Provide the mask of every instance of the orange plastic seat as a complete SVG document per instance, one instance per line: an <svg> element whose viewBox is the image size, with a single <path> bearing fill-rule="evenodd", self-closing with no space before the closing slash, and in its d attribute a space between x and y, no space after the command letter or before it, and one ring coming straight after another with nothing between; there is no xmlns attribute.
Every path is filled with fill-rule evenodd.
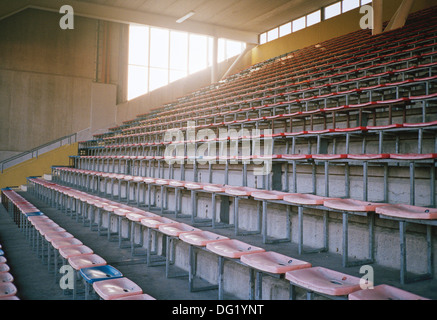
<svg viewBox="0 0 437 320"><path fill-rule="evenodd" d="M13 296L3 297L0 296L0 300L4 301L9 300L9 301L16 300L20 300L17 296Z"/></svg>
<svg viewBox="0 0 437 320"><path fill-rule="evenodd" d="M360 278L354 277L346 274L321 267L314 267L310 268L287 272L285 277L292 285L296 285L309 291L330 296L343 296L348 295L356 291L361 290L360 283Z"/></svg>
<svg viewBox="0 0 437 320"><path fill-rule="evenodd" d="M239 241L239 240L230 239L226 240L217 242L211 242L206 244L206 248L211 251L221 256L231 258L239 258L245 254L249 254L262 252L266 251L262 248L258 247Z"/></svg>
<svg viewBox="0 0 437 320"><path fill-rule="evenodd" d="M199 246L203 247L207 245L207 243L221 241L225 240L229 240L229 238L224 236L219 235L208 231L193 231L195 232L183 233L178 236L181 240L192 245Z"/></svg>
<svg viewBox="0 0 437 320"><path fill-rule="evenodd" d="M401 204L392 204L376 208L376 213L388 216L400 218L411 219L419 219L428 220L437 219L437 209Z"/></svg>
<svg viewBox="0 0 437 320"><path fill-rule="evenodd" d="M147 294L138 294L136 295L135 295L113 299L114 300L143 300L152 301L156 300L155 298Z"/></svg>
<svg viewBox="0 0 437 320"><path fill-rule="evenodd" d="M225 192L227 186L223 185L213 184L209 184L211 185L205 185L203 186L203 190L206 191L218 193Z"/></svg>
<svg viewBox="0 0 437 320"><path fill-rule="evenodd" d="M261 191L253 192L251 195L253 198L265 200L282 200L285 196L289 194L289 193L279 191L275 191L263 190L265 191Z"/></svg>
<svg viewBox="0 0 437 320"><path fill-rule="evenodd" d="M254 192L256 192L260 190L258 189L247 187L237 187L227 186L225 189L225 193L230 195L237 196L249 196Z"/></svg>
<svg viewBox="0 0 437 320"><path fill-rule="evenodd" d="M0 298L5 298L15 296L17 293L17 289L13 283L9 282L5 283L0 283Z"/></svg>
<svg viewBox="0 0 437 320"><path fill-rule="evenodd" d="M375 287L372 289L366 289L358 291L352 293L348 295L349 300L430 300L428 299L409 292L387 285L383 284Z"/></svg>
<svg viewBox="0 0 437 320"><path fill-rule="evenodd" d="M311 159L312 157L312 155L306 154L281 154L283 155L278 155L279 160L280 159L289 160L300 160Z"/></svg>
<svg viewBox="0 0 437 320"><path fill-rule="evenodd" d="M69 264L76 270L81 270L79 269L94 267L107 265L107 262L101 257L95 254L91 254L89 255L84 255L74 256L68 259Z"/></svg>
<svg viewBox="0 0 437 320"><path fill-rule="evenodd" d="M58 250L61 248L71 247L80 246L84 244L79 240L75 238L59 238L57 239L53 239L51 242L52 246L57 250Z"/></svg>
<svg viewBox="0 0 437 320"><path fill-rule="evenodd" d="M170 180L169 185L173 187L182 187L186 186L186 182L177 180Z"/></svg>
<svg viewBox="0 0 437 320"><path fill-rule="evenodd" d="M139 286L129 279L125 277L115 279L99 281L93 283L93 288L98 295L104 300L112 300L136 295L143 294L142 290Z"/></svg>
<svg viewBox="0 0 437 320"><path fill-rule="evenodd" d="M324 201L325 201L332 198L325 197L309 194L289 194L285 196L284 196L283 200L290 203L300 205L323 205Z"/></svg>
<svg viewBox="0 0 437 320"><path fill-rule="evenodd" d="M128 219L131 221L135 222L139 222L143 219L148 218L154 218L159 217L159 215L145 211L141 213L139 212L132 212L127 214L126 217Z"/></svg>
<svg viewBox="0 0 437 320"><path fill-rule="evenodd" d="M45 235L45 239L49 242L51 242L56 239L68 239L73 238L75 237L71 234L67 232L63 232L59 233L50 233Z"/></svg>
<svg viewBox="0 0 437 320"><path fill-rule="evenodd" d="M336 199L332 200L328 200L324 201L324 206L330 208L340 210L348 211L369 212L373 212L377 209L375 208L381 207L386 205L388 204L374 203L365 201L349 199Z"/></svg>
<svg viewBox="0 0 437 320"><path fill-rule="evenodd" d="M390 155L388 154L349 154L347 158L353 160L371 160L386 159L390 158Z"/></svg>
<svg viewBox="0 0 437 320"><path fill-rule="evenodd" d="M5 283L12 282L14 281L14 277L8 272L3 272L5 273L0 273L0 283Z"/></svg>
<svg viewBox="0 0 437 320"><path fill-rule="evenodd" d="M255 254L244 255L241 257L241 261L246 264L256 269L266 272L276 274L283 274L289 271L301 269L305 268L309 268L312 266L310 263L289 257L275 252L269 251L270 252L253 253Z"/></svg>
<svg viewBox="0 0 437 320"><path fill-rule="evenodd" d="M8 273L10 270L10 266L9 268L8 264L4 263L2 264L0 264L0 274L4 273Z"/></svg>
<svg viewBox="0 0 437 320"><path fill-rule="evenodd" d="M185 233L189 233L197 231L201 231L201 230L190 225L182 223L175 223L171 224L164 224L159 226L159 231L167 235L177 237L182 234Z"/></svg>
<svg viewBox="0 0 437 320"><path fill-rule="evenodd" d="M178 222L164 217L157 217L155 218L145 218L141 220L141 224L149 228L158 229L160 225L167 224L176 223Z"/></svg>
<svg viewBox="0 0 437 320"><path fill-rule="evenodd" d="M415 160L419 160L436 159L437 157L437 153L421 154L409 153L411 154L390 154L390 158L392 159L403 160L411 160L411 161Z"/></svg>
<svg viewBox="0 0 437 320"><path fill-rule="evenodd" d="M59 254L65 259L68 259L76 256L85 255L90 255L94 253L92 249L86 246L79 246L77 247L72 247L62 248L59 250Z"/></svg>

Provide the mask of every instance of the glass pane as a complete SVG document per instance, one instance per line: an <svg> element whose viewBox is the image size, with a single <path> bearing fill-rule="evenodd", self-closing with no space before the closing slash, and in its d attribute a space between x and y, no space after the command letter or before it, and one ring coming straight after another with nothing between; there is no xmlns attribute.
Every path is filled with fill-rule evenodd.
<svg viewBox="0 0 437 320"><path fill-rule="evenodd" d="M361 0L361 5L363 5L367 4L372 3L372 0Z"/></svg>
<svg viewBox="0 0 437 320"><path fill-rule="evenodd" d="M263 44L267 42L267 33L264 33L260 35L260 44Z"/></svg>
<svg viewBox="0 0 437 320"><path fill-rule="evenodd" d="M227 41L226 50L227 48L226 54L228 59L236 56L237 55L242 54L240 53L244 50L241 42L237 41L229 40L225 40Z"/></svg>
<svg viewBox="0 0 437 320"><path fill-rule="evenodd" d="M360 5L360 0L343 0L342 11L343 13L359 7Z"/></svg>
<svg viewBox="0 0 437 320"><path fill-rule="evenodd" d="M208 46L208 37L206 36L190 34L189 65L189 73L191 74L198 71L205 69L207 67L208 59L207 44Z"/></svg>
<svg viewBox="0 0 437 320"><path fill-rule="evenodd" d="M219 38L218 41L218 62L223 62L226 58L226 40L221 38Z"/></svg>
<svg viewBox="0 0 437 320"><path fill-rule="evenodd" d="M165 29L157 28L151 28L150 39L150 66L155 67L164 68L168 68L169 52L169 30Z"/></svg>
<svg viewBox="0 0 437 320"><path fill-rule="evenodd" d="M168 69L150 68L150 81L149 90L151 91L166 85L168 84Z"/></svg>
<svg viewBox="0 0 437 320"><path fill-rule="evenodd" d="M291 33L291 29L292 25L290 21L289 23L283 25L279 27L279 36L281 37L287 35Z"/></svg>
<svg viewBox="0 0 437 320"><path fill-rule="evenodd" d="M208 66L211 66L213 63L213 56L214 38L212 37L208 37Z"/></svg>
<svg viewBox="0 0 437 320"><path fill-rule="evenodd" d="M320 22L321 20L321 11L319 10L315 12L307 15L307 26L310 26Z"/></svg>
<svg viewBox="0 0 437 320"><path fill-rule="evenodd" d="M277 39L278 37L278 32L279 32L278 28L275 28L275 29L268 31L267 36L267 41L271 41Z"/></svg>
<svg viewBox="0 0 437 320"><path fill-rule="evenodd" d="M139 65L144 66L148 65L148 56L149 34L149 28L145 26L139 26L131 25L129 29L129 64Z"/></svg>
<svg viewBox="0 0 437 320"><path fill-rule="evenodd" d="M128 70L128 100L130 100L146 93L147 93L148 81L148 71L147 67L141 67L129 65Z"/></svg>
<svg viewBox="0 0 437 320"><path fill-rule="evenodd" d="M325 15L325 19L328 19L338 15L341 13L341 2L338 2L334 4L327 7L325 7L324 11Z"/></svg>
<svg viewBox="0 0 437 320"><path fill-rule="evenodd" d="M174 81L178 80L187 76L188 75L186 71L174 70L170 70L170 77L169 81L170 83Z"/></svg>
<svg viewBox="0 0 437 320"><path fill-rule="evenodd" d="M188 33L171 31L170 36L170 68L184 71L188 71Z"/></svg>
<svg viewBox="0 0 437 320"><path fill-rule="evenodd" d="M295 32L302 29L306 27L306 22L305 17L303 17L293 21L293 32Z"/></svg>

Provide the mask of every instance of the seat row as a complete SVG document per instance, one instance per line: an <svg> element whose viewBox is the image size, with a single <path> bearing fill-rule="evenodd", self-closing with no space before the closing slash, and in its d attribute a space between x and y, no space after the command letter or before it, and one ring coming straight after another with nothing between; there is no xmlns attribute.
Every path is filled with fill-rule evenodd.
<svg viewBox="0 0 437 320"><path fill-rule="evenodd" d="M281 139L308 140L320 137L321 138L339 137L347 139L352 135L355 137L359 136L363 138L374 135L379 135L381 140L384 133L414 133L423 134L424 131L435 130L437 126L437 121L433 121L414 123L402 122L404 123L393 123L386 125L350 127L342 128L326 128L319 130L305 130L293 132L286 130L280 131L274 128L270 128L271 133L267 133L266 129L261 129L260 125L255 132L245 127L243 121L232 121L228 123L223 123L228 129L224 134L220 132L218 128L220 124L203 126L187 127L180 128L169 136L167 130L145 133L140 133L129 135L120 136L111 140L107 139L105 145L92 147L87 146L85 142L80 144L80 149L89 149L88 155L103 155L112 154L139 155L150 155L152 150L183 143L201 143L242 140L265 139ZM263 117L259 119L250 119L247 123L251 122L261 124L268 121L272 122L281 120L285 115L279 115L272 117ZM191 139L185 138L189 131L191 134L196 133L197 138ZM134 154L128 151L138 151ZM200 133L206 137L199 137ZM229 129L237 129L232 131ZM418 139L422 138L418 135Z"/></svg>
<svg viewBox="0 0 437 320"><path fill-rule="evenodd" d="M12 189L9 188L2 190L2 195L9 199L15 209L19 210L16 222L17 224L31 242L31 246L36 249L37 256L43 260L47 259L47 263L49 271L52 263L55 282L57 281L58 267L58 255L62 257L63 261L63 269L67 262L74 270L74 278L66 283L60 283L62 289L68 288L73 289L73 298L77 299L77 274L80 274L85 285L85 299L89 298L89 285L91 285L96 294L103 300L155 300L151 296L144 294L141 288L129 279L123 276L122 272L107 264L103 258L95 254L92 249L85 245L39 210ZM6 280L6 274L3 274L5 264L0 261L0 276ZM2 297L2 290L12 290L5 285L0 286L0 297ZM47 254L45 254L44 243L47 243ZM51 248L53 251L53 262L51 262ZM24 206L26 210L21 210Z"/></svg>
<svg viewBox="0 0 437 320"><path fill-rule="evenodd" d="M203 183L169 179L165 179L94 172L62 167L54 168L54 176L58 183L67 183L73 187L82 188L88 192L94 192L105 196L109 194L112 197L118 196L118 201L132 202L149 208L156 207L161 213L165 213L167 206L168 189L173 189L175 193L175 204L173 213L176 217L180 215L182 194L183 189L191 194L191 208L189 216L192 224L208 221L213 228L221 227L217 221L216 202L216 197L221 196L232 197L234 201L233 225L236 235L245 234L239 228L239 199L250 199L263 206L258 209L258 224L256 232L262 235L264 243L283 241L290 241L290 208L297 207L299 218L299 252L303 251L303 217L304 209L320 210L324 215L324 246L323 251L327 251L327 216L329 212L337 212L343 216L343 244L342 253L344 267L352 264L348 260L348 220L350 215L363 216L368 220L369 236L369 259L357 263L374 262L374 226L375 214L381 218L395 221L399 223L399 230L401 254L400 269L400 283L407 281L406 274L406 225L412 223L426 226L427 252L427 273L423 276L427 278L433 278L432 243L432 226L437 225L437 209L410 205L370 202L366 200L342 199L310 194L290 193L278 191L208 183ZM268 203L285 205L287 209L284 223L287 227L286 239L269 239L267 227L268 223ZM211 215L202 220L198 216L197 197L199 192L211 196ZM160 208L156 201L156 196L160 188ZM125 197L122 197L122 188L125 184ZM114 190L114 184L119 186ZM143 193L143 202L140 198ZM144 191L140 192L142 186ZM89 184L92 179L93 183Z"/></svg>
<svg viewBox="0 0 437 320"><path fill-rule="evenodd" d="M289 64L299 70L303 70L302 66L298 65L298 62L292 59L288 59L292 61L285 61ZM308 70L313 70L314 68L314 61L318 61L317 62L321 61L320 57L317 57L317 60L311 59L309 59L309 64L311 68L311 69ZM284 62L282 59L281 63L282 63L281 67L285 69L284 72L284 74L290 74L290 70L288 70L284 68ZM232 98L234 95L232 94L236 91L235 87L231 87L230 91ZM385 46L389 47L391 42L383 42L380 39L381 43L384 43ZM333 62L331 61L330 61L326 63L326 66L328 66L332 67ZM243 76L241 82L245 83L249 82ZM340 65L344 65L346 61L340 61ZM215 91L214 93L214 100L216 96L217 98L217 94ZM318 54L320 55L321 51L316 49ZM333 55L332 51L328 51L328 53ZM368 53L363 56L368 57L369 55ZM356 51L356 48L354 52L356 56L357 49ZM191 100L188 104L187 102L188 105L192 104ZM277 75L277 77L281 77L281 75ZM362 39L360 44L363 44ZM377 45L375 42L375 47L377 47ZM377 48L380 50L381 52L381 48ZM255 78L254 80L260 80ZM169 113L173 111L168 111L168 113ZM162 112L158 113L162 115ZM396 50L397 52L400 50ZM356 57L355 60L357 60ZM271 77L272 76L268 77L271 78ZM375 51L374 49L373 52ZM176 110L179 111L181 110Z"/></svg>
<svg viewBox="0 0 437 320"><path fill-rule="evenodd" d="M17 287L13 284L14 280L13 276L10 272L10 268L7 263L7 259L2 247L0 242L0 300L21 300L17 296Z"/></svg>
<svg viewBox="0 0 437 320"><path fill-rule="evenodd" d="M234 88L234 90L230 92L230 95L233 97L236 90ZM243 76L241 80L241 81L246 82L247 82L247 78L246 80ZM327 64L326 67L328 67L332 68L332 64ZM340 64L343 66L344 64L344 62ZM332 71L332 69L328 69L326 70ZM180 112L181 110L174 109ZM255 86L251 86L252 89ZM168 113L172 112L170 111L166 112ZM269 79L270 82L273 80ZM293 63L296 63L294 60ZM214 97L215 98L217 95L214 96ZM204 106L199 106L202 107ZM378 60L380 60L379 58ZM355 63L357 63L356 61ZM284 78L283 76L282 78ZM160 112L159 114L161 114ZM238 91L237 92L238 94Z"/></svg>
<svg viewBox="0 0 437 320"><path fill-rule="evenodd" d="M118 204L119 208L124 208L125 214L136 215L136 221L149 228L161 233L167 237L167 249L170 249L171 242L176 239L186 243L190 246L190 262L189 281L191 290L195 290L192 283L195 272L194 250L204 250L214 253L218 256L218 267L219 271L218 280L219 299L223 299L223 284L225 273L223 272L225 260L241 264L249 268L251 282L249 292L249 299L262 299L262 275L264 274L288 280L290 284L290 299L296 298L294 287L300 287L308 292L307 298L311 298L314 293L326 296L330 298L346 298L358 300L390 299L421 300L426 298L386 285L375 286L373 291L367 289L373 287L373 283L366 283L364 287L361 279L336 271L320 267L313 267L310 263L286 256L273 251L267 251L263 249L235 239L231 239L212 232L206 231L169 219L164 219L158 216L152 217L141 216L135 208L128 209L124 205ZM65 187L40 179L31 178L30 182L52 189L65 190ZM169 277L170 250L166 250L166 273ZM77 190L69 189L70 196L84 194ZM214 287L201 288L196 290L208 290ZM101 201L109 201L102 197Z"/></svg>
<svg viewBox="0 0 437 320"><path fill-rule="evenodd" d="M227 111L219 111L216 107L210 108L211 112L202 115L190 114L179 119L166 121L154 124L124 129L124 131L105 138L105 140L122 138L126 135L140 133L176 129L193 122L197 126L225 127L230 124L245 124L256 123L262 120L277 120L277 117L281 117L280 121L287 121L299 122L301 126L307 122L314 123L314 119L331 117L333 125L338 121L339 115L344 114L347 120L351 114L357 114L359 126L363 125L363 112L374 111L378 109L388 109L390 116L388 125L392 123L392 109L418 104L423 113L423 121L426 121L426 105L436 99L435 88L426 89L425 94L402 96L398 95L381 99L370 97L371 92L379 90L398 90L406 86L425 84L429 87L436 84L435 76L425 78L392 83L391 85L383 84L372 85L367 93L367 98L361 99L361 94L367 91L360 88L337 93L330 93L326 95L316 96L301 99L297 98L256 106L237 106ZM437 63L420 66L427 69L437 66ZM350 94L356 97L355 101L349 101ZM385 74L370 76L376 78ZM331 98L333 103L328 103ZM314 106L308 106L310 102Z"/></svg>
<svg viewBox="0 0 437 320"><path fill-rule="evenodd" d="M7 259L5 253L2 249L2 245L0 243L0 300L21 300L17 296L17 287L13 284L14 280L13 276L10 272L10 268L7 263Z"/></svg>
<svg viewBox="0 0 437 320"><path fill-rule="evenodd" d="M252 146L255 141L260 143L268 139L275 143L271 148L275 154L280 149L275 149L276 143L281 143L280 147L284 148L283 144L285 143L285 152L289 151L293 154L297 144L307 144L316 139L316 150L320 150L321 139L344 141L346 146L344 153L349 153L352 137L356 143L361 144L362 153L366 153L368 149L365 142L374 136L378 138L378 152L383 154L383 148L388 142L384 140L385 136L409 135L417 137L417 153L422 153L424 134L433 135L437 128L437 120L423 123L393 123L389 125L365 126L350 128L344 128L313 130L294 132L276 132L260 134L255 134L249 130L233 131L226 132L226 136L221 136L219 132L210 137L211 131L204 131L205 138L198 135L203 131L197 131L197 139L185 139L185 134L190 130L202 130L204 126L199 126L192 128L182 128L173 135L180 140L164 140L165 133L152 134L137 134L117 139L119 144L108 144L104 146L92 148L80 145L81 149L88 148L88 156L105 156L109 155L132 156L159 156L170 155L175 152L180 153L182 146L188 144L197 147L202 144L232 144L239 147L236 143L248 142ZM396 143L394 150L399 150L399 140L390 138ZM209 130L215 130L211 126ZM261 133L262 129L257 131Z"/></svg>

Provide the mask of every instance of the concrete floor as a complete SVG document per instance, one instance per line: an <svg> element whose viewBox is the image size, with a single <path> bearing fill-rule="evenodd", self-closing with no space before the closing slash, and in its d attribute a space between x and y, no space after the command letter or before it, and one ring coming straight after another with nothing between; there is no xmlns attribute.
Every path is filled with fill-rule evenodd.
<svg viewBox="0 0 437 320"><path fill-rule="evenodd" d="M61 212L50 207L46 204L27 193L23 192L22 195L30 201L44 213L105 259L109 264L117 268L127 277L139 285L145 293L149 294L159 300L217 300L218 290L195 292L189 292L187 278L175 278L167 279L165 275L165 266L146 267L144 257L131 258L130 249L118 249L118 243L108 243L107 238L102 236L98 236L97 232L92 232ZM23 300L72 300L72 295L64 295L59 286L54 280L53 274L48 272L47 268L31 249L27 241L4 208L0 205L0 242L3 246L12 274L15 279L14 283L18 289L18 297ZM360 277L359 267L342 268L340 255L328 253L306 254L298 256L297 251L297 245L292 243L270 244L263 244L261 236L255 235L235 236L232 229L212 229L207 227L202 229L211 231L258 246L310 262L315 266L322 266ZM403 286L399 285L399 271L373 265L376 285L382 283L395 286L431 299L437 299L437 280L429 280L408 284ZM225 293L225 300L237 300L237 298ZM187 223L186 219L176 219Z"/></svg>

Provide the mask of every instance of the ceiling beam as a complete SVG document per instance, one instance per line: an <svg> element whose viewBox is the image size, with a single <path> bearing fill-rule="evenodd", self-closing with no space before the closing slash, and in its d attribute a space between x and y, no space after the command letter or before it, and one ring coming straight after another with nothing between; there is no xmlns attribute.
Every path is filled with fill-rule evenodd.
<svg viewBox="0 0 437 320"><path fill-rule="evenodd" d="M187 20L183 23L178 23L175 21L179 18L120 8L104 5L71 0L67 2L74 10L74 15L89 18L103 20L113 22L129 24L140 24L171 29L188 32L202 34L210 36L240 41L252 44L258 44L258 33L232 29L220 26ZM16 0L8 2L21 2L26 3L23 9L30 8L38 9L55 12L59 12L62 5L59 0ZM0 14L4 13L0 10ZM12 11L9 15L13 14Z"/></svg>
<svg viewBox="0 0 437 320"><path fill-rule="evenodd" d="M0 2L0 21L18 13L28 8L30 4L31 0L16 0L12 1L4 1Z"/></svg>

